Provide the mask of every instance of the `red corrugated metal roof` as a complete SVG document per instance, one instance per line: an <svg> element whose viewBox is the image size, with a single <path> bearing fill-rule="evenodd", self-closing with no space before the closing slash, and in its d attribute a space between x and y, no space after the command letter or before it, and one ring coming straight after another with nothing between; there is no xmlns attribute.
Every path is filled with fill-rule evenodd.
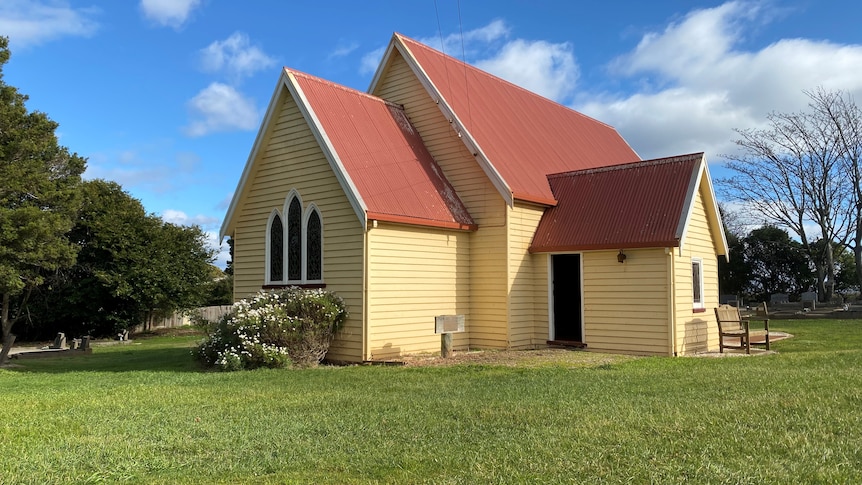
<svg viewBox="0 0 862 485"><path fill-rule="evenodd" d="M294 77L346 171L366 205L368 219L460 229L476 229L476 224L437 164L433 159L401 107L361 92L300 72L288 70Z"/></svg>
<svg viewBox="0 0 862 485"><path fill-rule="evenodd" d="M469 133L511 189L515 199L544 203L553 202L553 195L546 179L548 174L634 162L640 159L614 128L485 72L399 34L394 34L407 48Z"/></svg>
<svg viewBox="0 0 862 485"><path fill-rule="evenodd" d="M538 226L530 248L530 252L554 252L605 249L620 249L644 247L679 247L683 219L688 215L688 205L692 203L692 194L703 159L703 153L652 160L604 168L576 171L548 176L548 181L559 204L546 210Z"/></svg>

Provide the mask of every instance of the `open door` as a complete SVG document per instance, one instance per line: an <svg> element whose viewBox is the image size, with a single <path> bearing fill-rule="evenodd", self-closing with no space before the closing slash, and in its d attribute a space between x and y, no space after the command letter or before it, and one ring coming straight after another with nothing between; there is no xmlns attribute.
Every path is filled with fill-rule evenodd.
<svg viewBox="0 0 862 485"><path fill-rule="evenodd" d="M561 254L552 256L552 279L553 313L550 340L555 342L576 344L583 343L582 300L581 281L581 262L579 254Z"/></svg>

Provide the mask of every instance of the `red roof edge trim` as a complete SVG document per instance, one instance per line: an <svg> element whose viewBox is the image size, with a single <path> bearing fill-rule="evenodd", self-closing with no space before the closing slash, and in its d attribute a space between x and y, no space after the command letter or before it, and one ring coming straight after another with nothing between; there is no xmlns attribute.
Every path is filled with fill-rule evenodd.
<svg viewBox="0 0 862 485"><path fill-rule="evenodd" d="M548 199L539 197L535 197L518 193L513 193L513 200L531 203L546 206L550 206L552 207L558 204L557 200L553 199Z"/></svg>
<svg viewBox="0 0 862 485"><path fill-rule="evenodd" d="M400 215L388 214L368 211L367 214L368 219L401 224L416 225L448 229L467 231L474 231L478 230L478 224L466 224L455 222L432 220Z"/></svg>
<svg viewBox="0 0 862 485"><path fill-rule="evenodd" d="M588 245L568 246L562 245L558 246L540 247L536 247L530 246L529 253L543 253L566 252L582 251L601 250L617 250L658 248L679 247L680 240L673 240L671 241L659 241L647 243L606 243Z"/></svg>
<svg viewBox="0 0 862 485"><path fill-rule="evenodd" d="M636 161L629 163L589 169L579 170L550 174L547 175L548 179L555 178L560 178L568 176L592 174L632 169L682 162L691 161L697 159L703 158L704 152L695 153L665 158L654 159L642 161Z"/></svg>

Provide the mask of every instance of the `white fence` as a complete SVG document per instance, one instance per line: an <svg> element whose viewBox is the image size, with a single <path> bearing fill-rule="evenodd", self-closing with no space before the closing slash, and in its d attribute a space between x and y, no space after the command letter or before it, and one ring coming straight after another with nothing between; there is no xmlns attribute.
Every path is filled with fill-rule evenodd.
<svg viewBox="0 0 862 485"><path fill-rule="evenodd" d="M172 328L190 325L194 324L194 319L198 316L204 320L213 322L218 320L221 316L229 312L232 307L231 305L216 306L202 307L192 310L188 310L184 312L178 312L168 317L160 319L154 319L149 327L150 329L163 328ZM141 331L145 326L140 325L135 328L135 331Z"/></svg>

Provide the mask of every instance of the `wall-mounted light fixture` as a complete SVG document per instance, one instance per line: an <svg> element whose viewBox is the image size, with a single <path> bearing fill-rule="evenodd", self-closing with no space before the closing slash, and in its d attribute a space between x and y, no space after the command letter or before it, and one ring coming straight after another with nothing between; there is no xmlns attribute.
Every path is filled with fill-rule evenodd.
<svg viewBox="0 0 862 485"><path fill-rule="evenodd" d="M624 263L627 257L623 250L621 249L618 254L617 259L619 263Z"/></svg>

